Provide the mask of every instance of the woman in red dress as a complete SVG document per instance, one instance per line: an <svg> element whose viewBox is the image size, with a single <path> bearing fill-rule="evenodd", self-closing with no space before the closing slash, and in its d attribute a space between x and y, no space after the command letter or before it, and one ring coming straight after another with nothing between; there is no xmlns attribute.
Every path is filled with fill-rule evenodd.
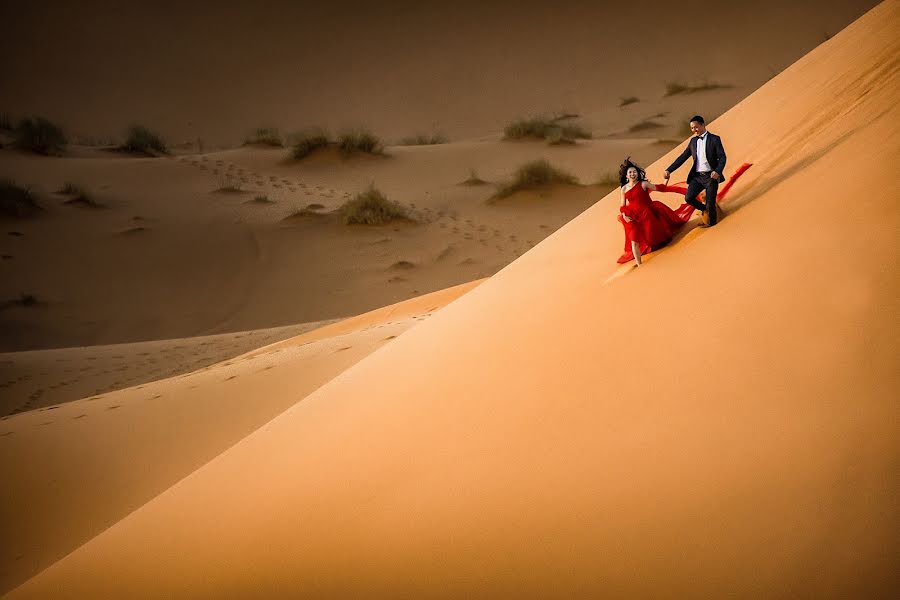
<svg viewBox="0 0 900 600"><path fill-rule="evenodd" d="M621 184L622 199L618 220L623 224L625 232L625 246L623 255L618 259L618 263L626 263L634 259L640 267L642 256L667 244L690 218L695 208L686 202L674 210L663 203L651 199L649 192L654 191L686 193L685 186L654 184L646 180L646 172L627 158L620 167L619 176ZM717 202L722 200L737 178L752 165L743 164L717 195Z"/></svg>

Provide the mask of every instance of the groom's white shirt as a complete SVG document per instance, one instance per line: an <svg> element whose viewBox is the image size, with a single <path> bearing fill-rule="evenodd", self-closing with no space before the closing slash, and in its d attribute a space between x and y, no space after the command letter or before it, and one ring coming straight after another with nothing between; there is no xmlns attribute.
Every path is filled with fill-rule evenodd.
<svg viewBox="0 0 900 600"><path fill-rule="evenodd" d="M706 143L708 132L704 132L704 134L699 137L697 145L697 172L706 172L713 171L708 161L705 148L706 148Z"/></svg>

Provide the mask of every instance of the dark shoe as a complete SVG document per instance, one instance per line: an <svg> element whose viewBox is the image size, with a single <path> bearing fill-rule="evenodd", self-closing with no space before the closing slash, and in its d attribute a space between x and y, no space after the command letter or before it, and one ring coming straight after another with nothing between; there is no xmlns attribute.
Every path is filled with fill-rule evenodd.
<svg viewBox="0 0 900 600"><path fill-rule="evenodd" d="M717 207L715 203L713 203L709 205L708 204L706 213L707 225L711 227L716 225L718 221L718 216Z"/></svg>

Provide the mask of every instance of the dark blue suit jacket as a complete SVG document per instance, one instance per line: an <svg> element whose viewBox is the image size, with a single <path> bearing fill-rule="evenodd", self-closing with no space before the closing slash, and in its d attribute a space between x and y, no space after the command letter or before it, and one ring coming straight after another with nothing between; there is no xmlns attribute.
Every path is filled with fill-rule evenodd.
<svg viewBox="0 0 900 600"><path fill-rule="evenodd" d="M707 131L706 150L706 154L707 160L713 171L719 173L720 177L720 181L724 180L724 170L727 158L720 137ZM687 178L688 183L692 180L697 171L697 146L699 138L695 136L689 142L683 153L677 157L673 163L666 169L670 174L678 168L689 158L693 158L693 164Z"/></svg>

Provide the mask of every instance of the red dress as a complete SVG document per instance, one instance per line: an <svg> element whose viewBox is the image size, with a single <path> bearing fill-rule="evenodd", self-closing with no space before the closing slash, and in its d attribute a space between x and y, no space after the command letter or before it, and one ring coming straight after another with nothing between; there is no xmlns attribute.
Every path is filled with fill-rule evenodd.
<svg viewBox="0 0 900 600"><path fill-rule="evenodd" d="M625 252L618 260L619 264L634 260L631 242L637 242L642 256L663 246L671 240L678 231L691 217L695 208L686 203L674 210L661 202L652 200L648 191L639 183L625 192L626 204L620 208L621 214L618 218L625 228ZM623 219L622 214L631 218L630 222Z"/></svg>
<svg viewBox="0 0 900 600"><path fill-rule="evenodd" d="M639 184L625 192L626 206L620 207L619 221L623 224L625 231L625 241L624 254L618 258L618 263L626 263L634 259L631 242L636 241L639 245L641 256L666 245L689 219L695 209L686 202L674 210L663 203L651 199L648 191ZM717 204L722 202L737 179L753 165L744 162L717 193ZM656 184L657 191L685 194L687 190L685 185L666 185ZM632 221L627 223L621 216L626 214Z"/></svg>

